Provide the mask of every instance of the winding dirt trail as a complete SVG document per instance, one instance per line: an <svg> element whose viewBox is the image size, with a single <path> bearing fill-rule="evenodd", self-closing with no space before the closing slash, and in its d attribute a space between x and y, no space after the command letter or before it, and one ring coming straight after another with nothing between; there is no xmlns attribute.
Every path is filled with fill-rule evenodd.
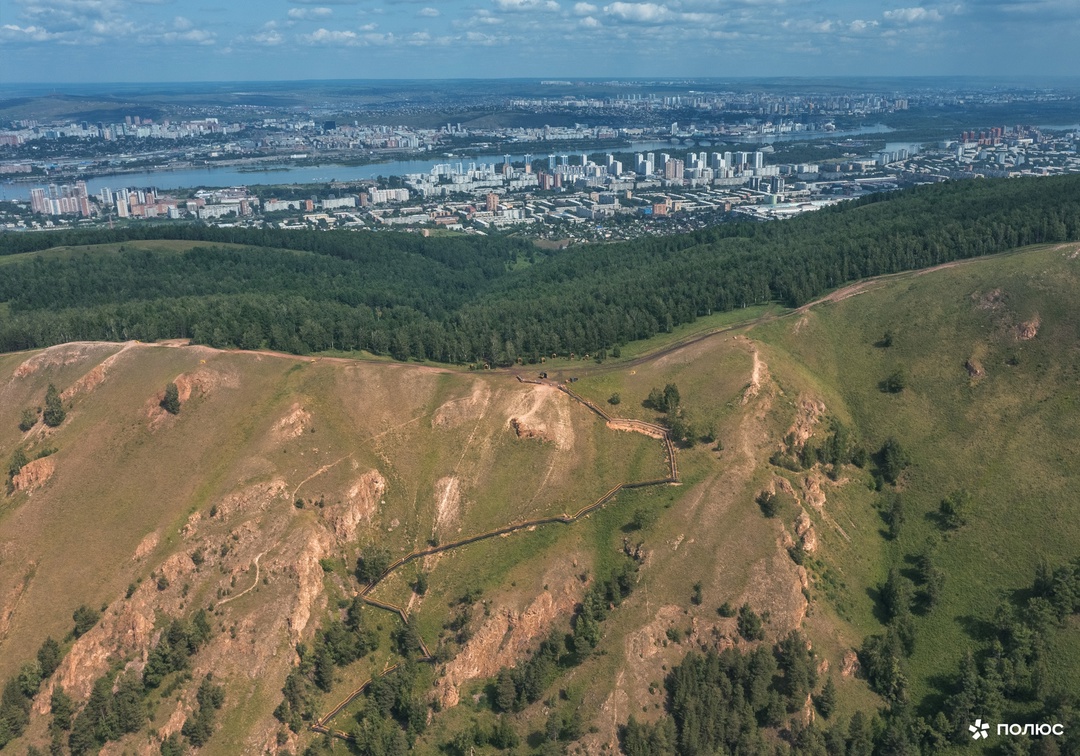
<svg viewBox="0 0 1080 756"><path fill-rule="evenodd" d="M618 484L594 501L582 507L574 513L521 521L437 546L415 550L390 564L382 574L362 589L359 595L367 604L397 614L404 624L409 625L408 612L402 607L375 599L370 595L385 579L404 566L419 559L464 547L482 541L552 524L572 525L609 503L621 490L678 483L678 470L674 446L666 429L661 426L636 420L611 417L601 408L562 385L549 381L526 380L518 376L520 382L554 386L569 397L606 421L606 425L613 430L637 432L663 441L669 465L669 476L662 479ZM348 733L330 728L330 721L369 687L375 677L365 681L310 726L313 731L346 740L352 739ZM433 663L434 659L422 637L418 637L421 654L420 661ZM386 669L379 677L385 676L399 667L400 663ZM259 582L256 572L256 580L250 591ZM241 597L243 593L227 600Z"/></svg>
<svg viewBox="0 0 1080 756"><path fill-rule="evenodd" d="M255 578L251 586L240 593L222 600L218 602L216 606L219 607L225 604L240 598L254 589L258 586L260 574L259 561L265 552L256 555L253 563L255 568Z"/></svg>

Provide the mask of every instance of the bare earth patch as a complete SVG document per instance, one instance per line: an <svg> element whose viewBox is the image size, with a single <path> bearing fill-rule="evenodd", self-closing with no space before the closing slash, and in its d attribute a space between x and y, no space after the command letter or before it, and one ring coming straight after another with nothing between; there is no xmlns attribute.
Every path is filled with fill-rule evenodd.
<svg viewBox="0 0 1080 756"><path fill-rule="evenodd" d="M273 430L274 434L278 441L282 441L298 437L310 426L311 416L299 403L294 403L287 414L275 423Z"/></svg>
<svg viewBox="0 0 1080 756"><path fill-rule="evenodd" d="M239 379L236 374L221 372L203 367L193 372L179 375L174 380L178 390L178 398L182 405L192 398L205 396L220 388L239 388ZM173 417L160 406L164 396L164 387L146 401L144 408L145 417L149 420L149 429L154 432Z"/></svg>
<svg viewBox="0 0 1080 756"><path fill-rule="evenodd" d="M752 399L758 395L764 381L768 380L768 367L760 358L758 350L752 346L753 366L750 383L743 395L741 404L745 405Z"/></svg>
<svg viewBox="0 0 1080 756"><path fill-rule="evenodd" d="M1017 340L1024 341L1028 341L1033 339L1037 336L1041 322L1040 316L1036 313L1030 320L1023 322L1015 327L1014 333Z"/></svg>
<svg viewBox="0 0 1080 756"><path fill-rule="evenodd" d="M981 295L976 292L971 297L977 301L976 307L981 310L990 311L997 311L1003 309L1005 305L1006 296L1003 290L998 287Z"/></svg>
<svg viewBox="0 0 1080 756"><path fill-rule="evenodd" d="M460 701L460 687L471 680L495 676L502 667L514 667L536 640L546 635L552 627L570 615L584 592L585 584L574 578L564 564L562 569L554 568L549 573L551 590L545 589L522 611L516 612L508 608L494 609L456 657L446 664L436 682L435 695L445 709L454 706ZM555 571L560 573L555 580Z"/></svg>
<svg viewBox="0 0 1080 756"><path fill-rule="evenodd" d="M355 540L360 522L370 523L377 510L382 497L386 490L387 484L385 478L376 470L371 470L360 476L347 491L345 499L341 504L324 509L329 523L339 541L348 542Z"/></svg>
<svg viewBox="0 0 1080 756"><path fill-rule="evenodd" d="M801 448L812 435L816 426L827 411L823 401L808 397L800 397L798 404L796 417L793 424L789 429L787 435L793 439L792 449Z"/></svg>
<svg viewBox="0 0 1080 756"><path fill-rule="evenodd" d="M21 602L35 570L35 563L30 563L23 579L19 580L12 588L0 609L0 646L6 638L9 631L12 619Z"/></svg>
<svg viewBox="0 0 1080 756"><path fill-rule="evenodd" d="M43 369L71 365L88 358L93 355L115 348L115 345L95 342L73 342L48 348L29 358L17 367L14 373L14 378L23 378L34 374Z"/></svg>
<svg viewBox="0 0 1080 756"><path fill-rule="evenodd" d="M15 491L24 492L31 492L45 484L54 473L57 467L52 456L32 461L23 466L20 472L12 478L12 485Z"/></svg>
<svg viewBox="0 0 1080 756"><path fill-rule="evenodd" d="M329 545L322 533L313 533L294 562L283 566L286 572L296 580L295 601L288 617L288 626L294 644L302 639L304 631L311 619L316 603L322 595L324 573L320 561L328 552Z"/></svg>
<svg viewBox="0 0 1080 756"><path fill-rule="evenodd" d="M447 476L438 480L435 486L436 511L433 529L435 535L446 536L454 524L458 522L460 515L460 482L458 478L453 476Z"/></svg>
<svg viewBox="0 0 1080 756"><path fill-rule="evenodd" d="M803 550L807 553L812 554L817 551L818 542L814 526L807 513L801 512L794 525L796 534L800 539Z"/></svg>
<svg viewBox="0 0 1080 756"><path fill-rule="evenodd" d="M569 405L562 393L552 387L544 385L531 386L528 391L515 397L509 408L508 424L515 432L519 438L536 438L554 443L557 449L563 450L572 448L574 444L574 434Z"/></svg>
<svg viewBox="0 0 1080 756"><path fill-rule="evenodd" d="M141 540L136 549L132 557L132 561L138 561L144 558L151 553L157 546L159 542L159 536L156 531L150 533Z"/></svg>
<svg viewBox="0 0 1080 756"><path fill-rule="evenodd" d="M288 489L287 483L280 477L273 480L255 484L226 496L214 504L217 509L215 516L224 519L236 514L251 514L263 512L276 500L284 497Z"/></svg>
<svg viewBox="0 0 1080 756"><path fill-rule="evenodd" d="M130 349L135 346L135 342L127 342L119 351L107 357L99 364L93 368L61 393L61 400L67 401L82 393L87 393L91 391L104 381L113 365Z"/></svg>
<svg viewBox="0 0 1080 756"><path fill-rule="evenodd" d="M457 398L446 402L435 411L432 418L432 427L439 427L454 428L464 423L473 421L490 400L491 390L486 382L478 380L473 383L471 392L468 396Z"/></svg>

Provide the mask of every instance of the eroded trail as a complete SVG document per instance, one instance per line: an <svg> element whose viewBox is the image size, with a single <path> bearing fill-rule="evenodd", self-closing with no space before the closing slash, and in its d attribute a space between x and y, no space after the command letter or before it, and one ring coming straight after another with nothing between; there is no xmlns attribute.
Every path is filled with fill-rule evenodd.
<svg viewBox="0 0 1080 756"><path fill-rule="evenodd" d="M678 471L674 445L666 429L658 425L633 419L613 418L598 406L564 386L550 381L528 381L518 376L518 381L553 386L581 405L603 418L610 429L635 432L660 440L664 443L669 469L668 477L656 480L620 483L595 500L573 513L511 523L501 527L438 546L415 550L394 562L377 578L362 589L358 595L369 605L394 613L407 625L410 619L405 608L373 598L370 594L388 577L411 562L430 556L458 549L482 541L515 533L520 531L553 524L571 525L606 505L622 490L674 483L678 483ZM331 720L366 690L376 677L372 677L353 690L329 711L310 726L313 731L347 740L351 738L350 734L328 727ZM420 660L430 663L435 662L423 639L418 636L421 654ZM399 667L400 663L385 670L379 677L389 674ZM242 593L229 599L241 597Z"/></svg>

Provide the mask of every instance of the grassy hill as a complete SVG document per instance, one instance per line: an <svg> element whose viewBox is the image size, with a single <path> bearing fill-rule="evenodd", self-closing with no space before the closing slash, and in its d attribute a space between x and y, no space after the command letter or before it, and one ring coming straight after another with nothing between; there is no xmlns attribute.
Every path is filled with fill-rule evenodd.
<svg viewBox="0 0 1080 756"><path fill-rule="evenodd" d="M573 391L618 417L653 422L664 417L647 399L653 389L676 384L689 439L677 452L679 484L622 490L601 509L575 522L539 525L418 559L388 574L368 596L401 607L432 658L392 673L396 694L380 690L354 698L327 726L367 737L390 721L417 753L500 752L479 734L506 725L522 740L506 752L615 752L627 718L655 724L677 715L664 693L665 679L691 653L770 646L798 628L812 644L816 696L830 679L837 689L836 711L826 720L809 702L788 706L781 726L763 726L764 743L810 753L808 743L859 712L883 712L890 703L866 678L866 638L887 633L883 586L893 568L912 585L913 651L902 659L912 715L929 722L949 705L968 648L983 664L1004 603L1023 611L1041 562L1058 567L1080 554L1080 531L1070 515L1077 493L1078 316L1072 306L1080 274L1077 245L1043 246L858 285L798 311L753 310L750 324L716 315L715 334L695 328L614 360L555 359L544 365L554 382L574 377ZM101 676L142 680L171 621L205 610L210 630L185 663L139 695L150 718L109 742L110 752L152 752L200 711L197 692L208 671L225 689L204 752L319 752L325 739L307 729L356 687L418 650L396 614L368 605L360 613L369 648L359 659L323 665L334 627L351 627L354 597L366 587L357 569L517 523L571 514L621 483L666 477L665 444L644 434L618 430L556 387L518 382L536 369L472 371L417 365L131 342L122 344L76 343L0 357L0 459L27 458L0 504L0 681L16 676L49 636L59 641L64 661L37 689L25 733L7 747L49 746L51 692L60 685L81 708ZM1073 618L1046 631L1040 691L1065 692L1080 673L1080 644ZM562 647L537 696L501 714L495 702L501 668L536 669L537 650L551 633ZM999 721L1043 721L1042 703L1005 697ZM911 463L889 484L876 453L892 437ZM67 418L53 429L36 418L50 383L60 390ZM925 608L918 558L925 555L945 578L933 607ZM818 461L838 423L849 432L845 461L835 467ZM945 528L939 503L962 488L967 494L962 525ZM731 611L745 605L763 620L763 641L749 640ZM279 708L298 675L305 678L294 732ZM595 647L578 641L584 606L599 606ZM92 629L75 638L73 613L82 605L102 612ZM159 406L168 382L176 382L182 409L173 416ZM629 574L627 589L595 604L591 595ZM885 380L899 372L902 391L883 391ZM17 427L27 407L36 421L28 432ZM848 461L859 446L869 452L861 467Z"/></svg>

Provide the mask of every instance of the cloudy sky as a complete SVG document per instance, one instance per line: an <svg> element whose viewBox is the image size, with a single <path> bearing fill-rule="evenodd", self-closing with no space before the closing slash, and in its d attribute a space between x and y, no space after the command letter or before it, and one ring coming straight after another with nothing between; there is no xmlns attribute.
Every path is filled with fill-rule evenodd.
<svg viewBox="0 0 1080 756"><path fill-rule="evenodd" d="M927 75L943 74L1078 75L1080 65L1080 0L966 0L912 4L919 0L615 0L173 0L0 0L0 82L93 82L361 78L615 77L622 76Z"/></svg>

